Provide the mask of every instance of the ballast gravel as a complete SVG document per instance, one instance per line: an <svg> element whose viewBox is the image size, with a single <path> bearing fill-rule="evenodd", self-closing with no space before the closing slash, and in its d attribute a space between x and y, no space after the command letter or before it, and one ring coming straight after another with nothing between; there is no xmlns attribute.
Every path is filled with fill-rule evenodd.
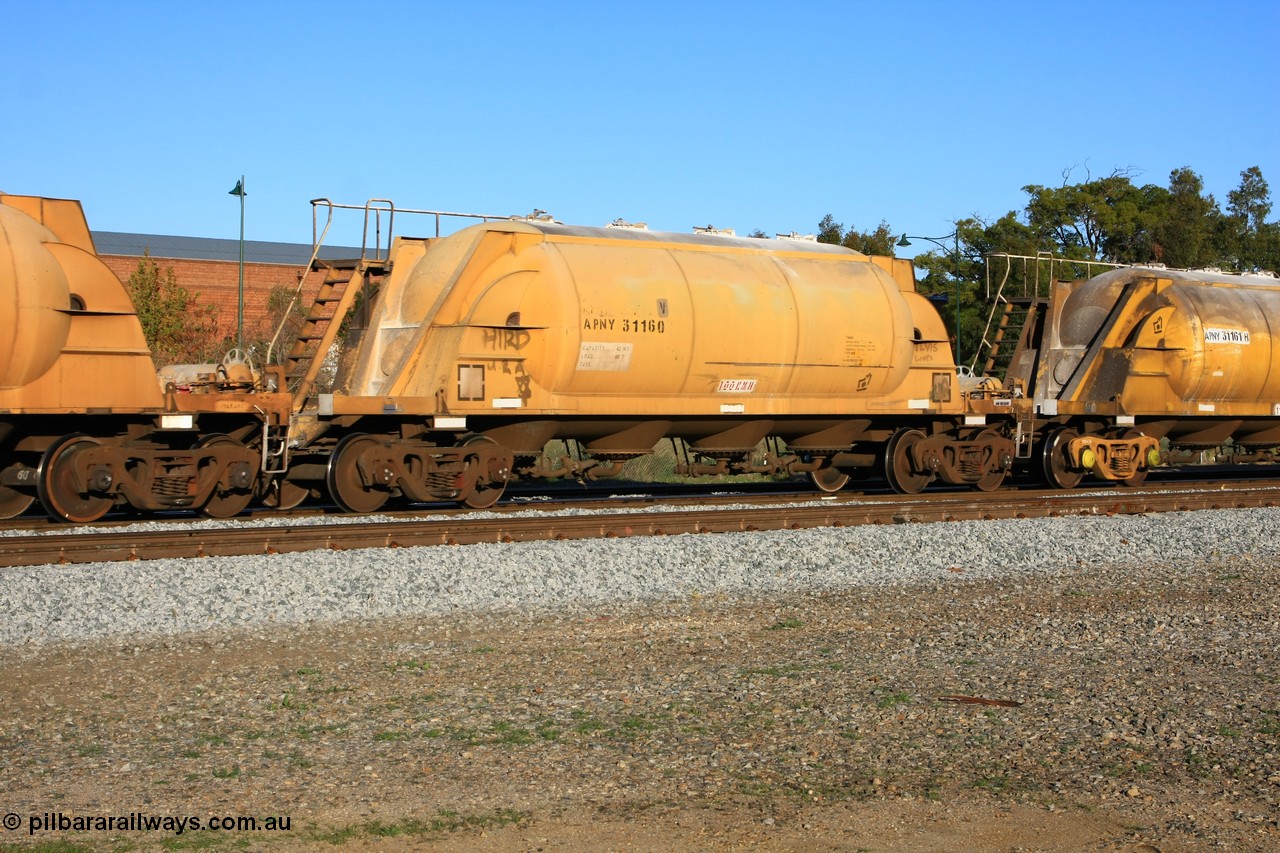
<svg viewBox="0 0 1280 853"><path fill-rule="evenodd" d="M1139 516L1085 517L922 524L712 535L350 551L0 569L0 644L37 646L53 642L164 635L269 625L282 626L460 613L541 613L714 594L748 598L883 585L954 584L966 581L1185 561L1190 572L1200 560L1280 556L1280 509L1246 509Z"/></svg>
<svg viewBox="0 0 1280 853"><path fill-rule="evenodd" d="M1280 608L1280 510L1237 510L1130 517L1089 517L308 554L0 570L0 813L28 821L64 815L288 815L292 829L281 833L0 832L0 843L68 844L89 851L240 847L286 853L352 848L375 851L775 850L1267 851L1280 850L1280 671L1275 614Z"/></svg>

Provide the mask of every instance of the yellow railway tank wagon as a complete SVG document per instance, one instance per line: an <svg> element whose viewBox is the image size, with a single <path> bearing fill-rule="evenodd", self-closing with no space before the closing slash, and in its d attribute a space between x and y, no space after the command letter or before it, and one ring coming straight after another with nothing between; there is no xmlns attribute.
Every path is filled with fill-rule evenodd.
<svg viewBox="0 0 1280 853"><path fill-rule="evenodd" d="M284 393L262 393L261 376L242 376L243 365L228 365L233 377L212 375L193 390L213 393L166 392L158 380L134 306L120 280L99 260L79 201L0 194L0 518L15 517L37 500L52 517L79 522L95 520L120 503L144 510L197 507L214 516L235 515L251 501L263 463L262 442L269 425L282 445L291 397Z"/></svg>
<svg viewBox="0 0 1280 853"><path fill-rule="evenodd" d="M935 308L916 292L910 261L872 257L810 241L566 226L537 220L483 223L431 241L397 239L366 328L357 331L334 390L300 412L294 421L295 480L322 474L334 499L350 511L372 511L397 492L415 500L457 499L475 507L491 504L514 477L605 476L667 438L683 438L689 453L680 470L689 475L738 472L805 473L824 491L843 487L851 468L881 463L895 488L917 492L936 477L994 489L1012 463L1012 443L997 430L966 425L952 349ZM542 457L544 445L556 438L580 441L589 458L553 464ZM762 439L773 449L761 463L751 457Z"/></svg>
<svg viewBox="0 0 1280 853"><path fill-rule="evenodd" d="M1216 271L1180 271L1137 266L1114 270L1086 280L1055 283L1036 334L1026 335L1020 345L1027 384L1033 387L1025 417L1038 434L1038 463L1052 485L1073 488L1087 474L1131 484L1140 483L1160 458L1160 438L1182 448L1210 448L1228 441L1265 457L1280 441L1280 337L1273 331L1280 316L1280 281L1269 275L1231 275Z"/></svg>

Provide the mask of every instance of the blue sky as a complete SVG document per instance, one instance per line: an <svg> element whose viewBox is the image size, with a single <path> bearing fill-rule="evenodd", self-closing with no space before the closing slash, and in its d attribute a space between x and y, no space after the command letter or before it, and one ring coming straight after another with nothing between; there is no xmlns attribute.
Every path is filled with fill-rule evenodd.
<svg viewBox="0 0 1280 853"><path fill-rule="evenodd" d="M6 127L0 137L0 191L82 199L93 229L232 238L239 232L239 204L227 192L246 175L246 238L309 242L313 196L354 204L379 196L404 207L520 214L541 207L567 223L603 224L619 217L678 232L709 223L746 232L812 232L824 214L867 231L885 219L896 231L944 236L962 216L996 217L1026 204L1022 187L1130 169L1135 182L1165 185L1172 168L1191 166L1223 204L1243 169L1256 165L1280 188L1280 87L1276 86L1280 1L1128 2L558 2L551 0L464 2L92 2L0 0L5 22ZM397 219L398 232L426 231Z"/></svg>

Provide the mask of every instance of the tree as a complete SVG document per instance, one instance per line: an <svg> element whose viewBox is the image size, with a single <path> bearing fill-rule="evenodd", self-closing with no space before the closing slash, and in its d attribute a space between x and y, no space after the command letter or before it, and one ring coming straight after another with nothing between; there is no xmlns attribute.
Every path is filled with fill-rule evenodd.
<svg viewBox="0 0 1280 853"><path fill-rule="evenodd" d="M1255 271L1261 269L1277 269L1278 224L1265 222L1272 208L1268 185L1259 167L1253 166L1240 173L1241 181L1238 188L1228 193L1227 215L1224 219L1222 242L1228 246L1235 260L1234 267L1243 271Z"/></svg>
<svg viewBox="0 0 1280 853"><path fill-rule="evenodd" d="M917 282L917 290L932 301L945 299L946 305L940 308L940 314L954 340L958 357L966 364L974 360L984 327L987 314L982 294L985 253L981 249L987 227L978 218L955 220L955 235L936 242L917 237L913 242L930 247L914 256L913 263L924 276Z"/></svg>
<svg viewBox="0 0 1280 853"><path fill-rule="evenodd" d="M1221 214L1213 195L1203 196L1203 179L1188 166L1171 171L1168 197L1151 228L1155 259L1173 268L1198 268L1221 263L1223 254L1215 244L1214 234Z"/></svg>
<svg viewBox="0 0 1280 853"><path fill-rule="evenodd" d="M1148 202L1145 192L1135 187L1124 170L1117 170L1108 177L1077 184L1066 183L1070 170L1063 173L1063 185L1056 188L1030 184L1022 188L1031 196L1026 208L1027 221L1037 238L1052 245L1065 257L1113 261L1118 253L1141 243L1140 235L1147 223L1143 214Z"/></svg>
<svg viewBox="0 0 1280 853"><path fill-rule="evenodd" d="M284 284L276 284L269 291L267 301L267 314L246 336L246 350L257 365L267 364L268 349L275 338L275 348L271 353L271 363L284 364L305 320L306 314L297 288ZM276 339L278 329L280 336Z"/></svg>
<svg viewBox="0 0 1280 853"><path fill-rule="evenodd" d="M1048 278L1096 275L1099 268L1078 264L1043 263L1046 258L1126 264L1160 262L1174 268L1224 267L1243 271L1280 270L1280 222L1267 222L1272 209L1268 185L1257 165L1241 172L1240 186L1229 193L1225 215L1212 194L1206 194L1203 179L1190 166L1172 170L1167 187L1152 184L1134 185L1127 170L1118 169L1105 177L1070 183L1071 169L1062 172L1062 186L1025 185L1029 198L1023 211L1010 211L992 223L976 218L955 220L959 246L949 245L950 237L914 257L921 294L953 300L940 311L949 329L957 324L955 299L959 297L959 349L967 363L975 357L989 310L984 278L990 273L993 287L1004 280L1005 295L1044 296ZM818 240L873 254L894 255L893 233L884 221L875 232L848 231L829 214L819 222ZM1018 257L997 268L988 270L987 259L1000 253Z"/></svg>
<svg viewBox="0 0 1280 853"><path fill-rule="evenodd" d="M172 267L167 267L163 272L147 250L126 284L154 362L158 367L172 364L209 362L219 357L227 342L218 337L214 306L199 306L197 296L179 285Z"/></svg>
<svg viewBox="0 0 1280 853"><path fill-rule="evenodd" d="M841 243L844 236L842 223L836 223L832 215L828 212L819 223L816 238L819 243L833 244L837 245Z"/></svg>
<svg viewBox="0 0 1280 853"><path fill-rule="evenodd" d="M1241 181L1238 188L1228 193L1228 213L1232 216L1240 219L1246 230L1256 233L1263 229L1272 207L1269 192L1269 186L1258 166L1252 166L1240 173Z"/></svg>
<svg viewBox="0 0 1280 853"><path fill-rule="evenodd" d="M818 242L843 246L865 254L893 257L895 253L895 234L887 222L882 220L875 230L868 232L861 232L852 227L845 231L842 223L836 222L831 214L827 214L819 223L816 238Z"/></svg>
<svg viewBox="0 0 1280 853"><path fill-rule="evenodd" d="M860 232L850 227L841 241L842 245L867 255L894 256L897 236L886 221L882 220L874 231L866 232Z"/></svg>

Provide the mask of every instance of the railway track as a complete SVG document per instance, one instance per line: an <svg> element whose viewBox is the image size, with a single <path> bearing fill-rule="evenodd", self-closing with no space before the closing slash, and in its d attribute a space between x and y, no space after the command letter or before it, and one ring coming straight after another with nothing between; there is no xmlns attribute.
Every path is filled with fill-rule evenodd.
<svg viewBox="0 0 1280 853"><path fill-rule="evenodd" d="M690 534L1007 518L1131 514L1280 505L1280 486L1266 482L1162 484L1139 489L1110 489L1094 491L1011 490L982 494L967 491L911 496L840 495L805 499L792 495L746 497L739 495L697 499L700 506L657 508L644 499L578 514L522 508L500 513L434 513L429 517L410 515L380 522L364 521L219 527L176 526L172 529L140 531L129 527L108 527L85 532L0 537L0 565L7 566L266 554L324 549L339 550Z"/></svg>

